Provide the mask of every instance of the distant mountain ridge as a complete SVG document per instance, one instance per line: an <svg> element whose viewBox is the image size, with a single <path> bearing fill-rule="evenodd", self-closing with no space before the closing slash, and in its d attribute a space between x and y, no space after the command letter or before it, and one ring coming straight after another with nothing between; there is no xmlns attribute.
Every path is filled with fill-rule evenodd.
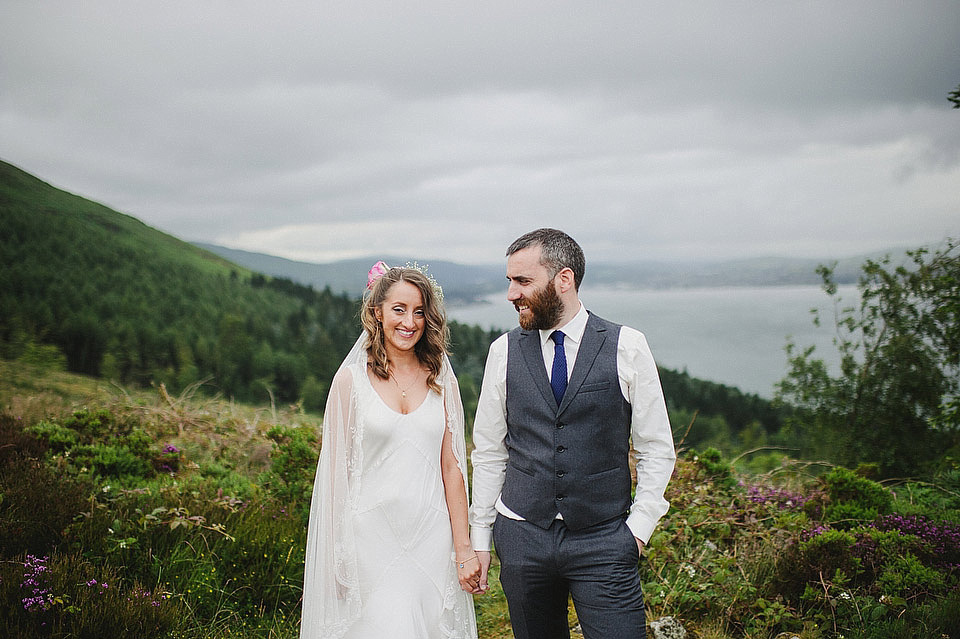
<svg viewBox="0 0 960 639"><path fill-rule="evenodd" d="M822 282L816 271L817 265L834 263L830 259L759 257L722 261L686 262L666 262L592 263L588 265L586 280L588 284L638 289L651 288L682 288L728 286L761 286L818 285ZM410 258L378 257L361 258L324 263L302 262L265 254L229 248L209 243L195 242L197 246L253 271L284 278L319 289L330 287L331 292L359 296L365 287L367 270L380 258L391 265L402 265L416 260ZM442 285L447 298L456 302L469 303L504 288L504 266L468 265L438 260L420 260L421 264L428 265L431 273ZM899 254L901 249L886 252L836 260L835 278L838 284L854 284L865 259Z"/></svg>
<svg viewBox="0 0 960 639"><path fill-rule="evenodd" d="M196 246L251 270L275 277L286 278L303 285L308 285L318 289L330 288L332 292L359 297L365 289L367 272L376 261L381 259L392 266L416 263L429 267L429 272L442 285L445 297L461 301L470 301L482 295L496 290L504 280L503 268L494 266L473 266L438 260L417 260L413 258L390 256L349 259L325 264L295 261L280 257L224 247L195 241Z"/></svg>
<svg viewBox="0 0 960 639"><path fill-rule="evenodd" d="M279 258L239 252L228 258L149 227L138 219L62 190L0 159L0 355L1 359L57 367L134 387L162 386L172 395L194 387L245 402L278 402L320 412L333 374L360 332L357 300L364 287L367 270L375 258L339 262L341 281L322 273L329 265L304 265ZM668 404L680 423L689 423L695 413L703 425L715 417L734 433L757 421L770 433L780 429L779 410L767 400L718 383L693 378L685 372L661 369L661 378ZM457 374L468 420L474 415L488 347L501 331L451 322L451 361ZM430 268L451 298L457 290L474 295L486 289L503 291L503 266L478 267L431 261ZM261 262L249 270L242 264L255 259ZM391 264L407 260L384 257Z"/></svg>

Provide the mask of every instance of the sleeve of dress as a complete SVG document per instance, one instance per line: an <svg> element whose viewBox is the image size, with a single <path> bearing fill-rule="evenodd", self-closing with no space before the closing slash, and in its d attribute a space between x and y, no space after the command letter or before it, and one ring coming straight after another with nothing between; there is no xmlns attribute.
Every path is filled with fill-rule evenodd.
<svg viewBox="0 0 960 639"><path fill-rule="evenodd" d="M341 367L332 382L324 414L320 457L312 496L308 527L302 606L301 639L336 639L343 636L360 614L361 604L357 578L357 552L354 542L352 511L358 492L358 483L362 464L360 440L362 433L357 417L357 399L354 391L353 374L349 368Z"/></svg>
<svg viewBox="0 0 960 639"><path fill-rule="evenodd" d="M465 427L464 412L458 382L449 359L444 355L444 362L441 374L443 379L442 384L444 391L444 405L446 417L446 425L452 436L453 451L464 482L465 492L469 497L467 462L465 439Z"/></svg>

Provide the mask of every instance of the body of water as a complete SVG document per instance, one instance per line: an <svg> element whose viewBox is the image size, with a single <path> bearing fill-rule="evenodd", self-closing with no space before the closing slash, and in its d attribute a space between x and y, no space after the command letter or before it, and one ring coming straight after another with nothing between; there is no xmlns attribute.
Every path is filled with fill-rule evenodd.
<svg viewBox="0 0 960 639"><path fill-rule="evenodd" d="M664 367L686 371L692 376L738 387L744 391L770 398L774 395L774 384L785 376L787 369L786 343L790 338L799 348L815 344L817 353L836 373L838 358L832 340L835 334L833 303L819 286L690 288L653 290L632 290L583 287L581 297L587 309L609 320L631 326L643 332L658 363ZM516 313L503 292L489 297L480 303L448 308L448 314L458 322L507 329L516 326ZM856 287L840 288L843 305L856 302ZM811 308L821 308L822 326L814 326Z"/></svg>

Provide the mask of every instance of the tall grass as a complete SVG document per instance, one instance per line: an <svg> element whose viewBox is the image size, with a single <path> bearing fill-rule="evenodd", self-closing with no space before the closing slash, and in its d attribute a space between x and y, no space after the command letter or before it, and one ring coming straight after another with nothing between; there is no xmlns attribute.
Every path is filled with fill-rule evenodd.
<svg viewBox="0 0 960 639"><path fill-rule="evenodd" d="M93 380L1 362L0 398L0 637L295 638L298 631L309 488L316 461L319 419L296 408L257 408L220 400L196 400L189 392L172 398L164 389L134 393ZM960 622L960 470L947 468L933 480L881 485L869 479L869 469L851 470L770 457L758 466L774 469L760 474L739 471L715 450L683 451L667 493L672 505L647 547L639 565L650 620L673 616L695 637L714 639L748 637L773 638L784 632L804 639L956 637ZM494 564L489 593L475 600L481 638L513 636ZM569 619L574 636L580 636L573 607ZM750 467L749 460L739 459L737 468Z"/></svg>

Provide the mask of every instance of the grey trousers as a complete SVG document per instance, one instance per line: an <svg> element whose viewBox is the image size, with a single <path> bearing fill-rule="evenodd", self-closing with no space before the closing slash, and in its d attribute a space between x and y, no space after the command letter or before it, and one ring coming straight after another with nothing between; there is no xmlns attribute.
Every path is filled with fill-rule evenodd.
<svg viewBox="0 0 960 639"><path fill-rule="evenodd" d="M638 551L635 540L624 519L619 518L577 531L569 530L562 520L556 520L546 529L498 515L493 530L495 548L501 565L500 579L507 601L514 634L517 639L566 639L570 637L567 619L568 596L572 598L585 639L645 639L645 615L642 589L638 571Z"/></svg>

